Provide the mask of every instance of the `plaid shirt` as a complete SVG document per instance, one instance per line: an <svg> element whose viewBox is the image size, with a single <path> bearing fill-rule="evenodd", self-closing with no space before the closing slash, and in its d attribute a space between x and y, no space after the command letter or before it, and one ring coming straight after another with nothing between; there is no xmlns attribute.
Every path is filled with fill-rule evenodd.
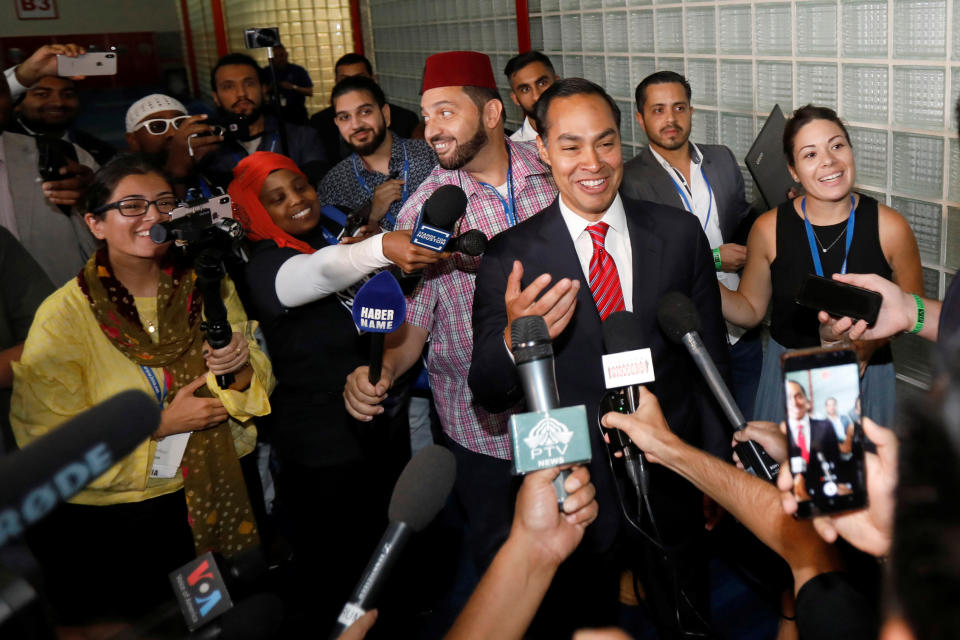
<svg viewBox="0 0 960 640"><path fill-rule="evenodd" d="M425 270L423 279L408 300L406 322L427 329L431 337L428 364L431 387L445 433L456 442L472 451L504 459L511 459L507 425L510 412L492 414L475 404L467 382L473 346L472 313L476 273L479 260L456 254L454 258L432 265ZM425 201L439 186L451 184L460 186L468 197L468 207L455 232L461 233L469 229L480 229L489 239L509 227L501 200L464 170L449 171L437 166L400 211L397 229L412 229ZM556 189L549 168L542 163L533 144L508 141L511 157L517 223L526 220L549 205L556 196Z"/></svg>
<svg viewBox="0 0 960 640"><path fill-rule="evenodd" d="M354 170L355 152L334 166L325 176L318 187L320 201L325 204L338 205L347 208L347 212L353 211L368 203L374 197L360 183ZM428 176L437 164L436 154L427 142L421 139L403 139L391 132L392 142L389 172L403 179L404 155L403 149L405 145L409 166L409 174L407 179L408 199ZM359 174L371 191L391 178L387 175L367 170L362 161L357 160L357 167ZM389 206L386 216L381 220L381 228L387 232L393 229L393 221L403 205L399 198Z"/></svg>

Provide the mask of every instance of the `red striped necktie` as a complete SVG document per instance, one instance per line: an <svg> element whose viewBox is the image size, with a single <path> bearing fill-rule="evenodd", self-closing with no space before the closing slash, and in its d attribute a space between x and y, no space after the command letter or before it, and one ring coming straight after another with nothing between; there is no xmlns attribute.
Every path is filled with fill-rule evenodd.
<svg viewBox="0 0 960 640"><path fill-rule="evenodd" d="M605 249L605 240L609 225L603 221L585 228L590 234L593 245L593 253L589 266L589 280L590 288L602 322L612 313L625 310L624 301L618 271L612 258Z"/></svg>

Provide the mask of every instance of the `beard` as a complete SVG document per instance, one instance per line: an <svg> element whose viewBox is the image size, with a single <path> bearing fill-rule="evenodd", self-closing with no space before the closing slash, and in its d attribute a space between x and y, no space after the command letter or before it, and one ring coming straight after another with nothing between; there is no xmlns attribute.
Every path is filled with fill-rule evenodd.
<svg viewBox="0 0 960 640"><path fill-rule="evenodd" d="M690 131L682 129L674 124L674 128L678 130L680 135L676 137L673 141L669 141L659 136L659 135L655 138L651 138L651 141L664 149L672 151L679 149L688 144L688 142Z"/></svg>
<svg viewBox="0 0 960 640"><path fill-rule="evenodd" d="M355 145L347 141L349 147L360 156L367 156L376 151L385 140L387 128L383 122L383 126L373 130L374 135L369 142L359 145Z"/></svg>
<svg viewBox="0 0 960 640"><path fill-rule="evenodd" d="M471 139L462 144L457 140L456 151L454 157L448 160L438 157L439 165L446 170L456 170L461 168L470 162L488 142L488 137L482 123L478 121L476 130ZM430 140L431 144L443 138L436 136Z"/></svg>
<svg viewBox="0 0 960 640"><path fill-rule="evenodd" d="M73 118L61 124L49 124L41 120L35 120L26 116L21 112L16 116L26 128L38 134L52 135L60 138L64 133L73 123Z"/></svg>
<svg viewBox="0 0 960 640"><path fill-rule="evenodd" d="M241 141L248 141L254 138L249 133L250 124L256 122L262 114L262 106L258 106L248 115L233 112L218 106L216 109L218 123L225 125L230 130L231 126L235 127L229 135L234 138Z"/></svg>

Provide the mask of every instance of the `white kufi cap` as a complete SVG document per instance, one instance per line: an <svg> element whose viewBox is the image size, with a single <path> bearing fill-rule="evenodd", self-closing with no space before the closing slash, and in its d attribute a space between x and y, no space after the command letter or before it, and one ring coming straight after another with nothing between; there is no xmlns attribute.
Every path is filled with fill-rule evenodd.
<svg viewBox="0 0 960 640"><path fill-rule="evenodd" d="M188 112L184 105L179 101L163 94L152 94L140 99L130 106L126 114L126 129L127 133L132 133L138 124L149 115L163 111L181 111L185 116Z"/></svg>

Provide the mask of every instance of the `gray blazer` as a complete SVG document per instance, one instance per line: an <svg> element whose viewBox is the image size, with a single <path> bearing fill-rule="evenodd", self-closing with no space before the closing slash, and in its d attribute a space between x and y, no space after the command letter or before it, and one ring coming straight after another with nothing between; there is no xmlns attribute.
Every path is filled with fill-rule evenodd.
<svg viewBox="0 0 960 640"><path fill-rule="evenodd" d="M730 149L722 145L697 144L703 156L703 168L714 194L717 205L721 233L724 241L745 244L749 230L751 207L745 199L744 180L734 156ZM684 204L670 177L650 151L649 147L644 147L640 153L625 164L621 192L625 196L638 200L645 200L684 209Z"/></svg>
<svg viewBox="0 0 960 640"><path fill-rule="evenodd" d="M57 288L77 275L97 246L97 242L90 232L80 213L75 210L70 216L65 215L59 208L48 201L42 192L38 169L38 154L34 139L29 136L4 131L2 138L5 153L7 173L17 226L17 232L20 242L40 265ZM97 169L97 165L87 153L77 149L81 164Z"/></svg>

